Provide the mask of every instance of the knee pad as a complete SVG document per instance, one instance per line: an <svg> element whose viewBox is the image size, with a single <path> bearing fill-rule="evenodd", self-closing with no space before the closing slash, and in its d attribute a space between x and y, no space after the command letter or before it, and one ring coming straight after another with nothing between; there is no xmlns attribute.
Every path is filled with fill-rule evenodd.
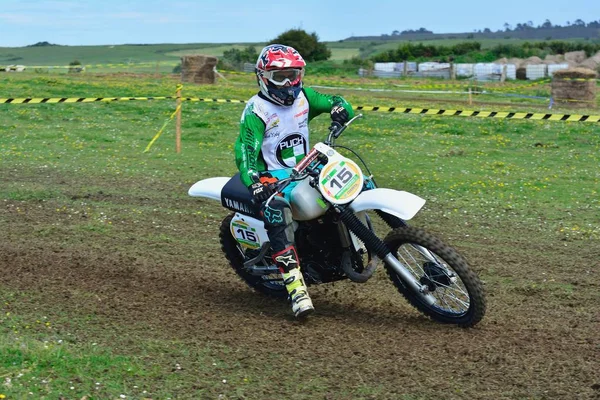
<svg viewBox="0 0 600 400"><path fill-rule="evenodd" d="M290 204L285 198L276 195L269 203L268 205L263 206L262 210L263 219L271 244L272 248L276 251L282 250L287 247L294 244L293 219Z"/></svg>

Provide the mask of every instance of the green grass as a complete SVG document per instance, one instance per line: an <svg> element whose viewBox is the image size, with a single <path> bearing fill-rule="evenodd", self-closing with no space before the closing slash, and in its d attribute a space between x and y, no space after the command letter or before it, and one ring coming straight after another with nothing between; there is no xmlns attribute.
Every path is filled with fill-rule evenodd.
<svg viewBox="0 0 600 400"><path fill-rule="evenodd" d="M199 54L221 57L225 51L235 48L242 49L248 46L253 46L259 50L266 43L202 43L133 45L135 44L91 46L59 46L37 47L0 47L0 66L6 65L49 66L65 66L76 59L85 65L135 63L149 63L153 65L132 69L123 67L113 68L91 67L87 69L94 72L107 72L119 70L130 70L134 72L154 72L156 68L155 63L162 63L161 72L169 72L165 64L179 63L181 56ZM396 48L407 41L398 39L381 41L345 41L325 42L332 52L331 60L336 62L352 58L359 55L361 49L367 49L365 56L370 56L378 53ZM490 48L500 44L521 44L526 40L512 39L475 39L481 43L482 49ZM451 46L465 41L467 39L439 39L441 40L410 41L410 43ZM572 42L580 39L571 39Z"/></svg>
<svg viewBox="0 0 600 400"><path fill-rule="evenodd" d="M218 244L196 243L195 237L180 233L182 218L196 219L200 233L215 236L222 209L187 197L187 187L201 178L234 174L233 149L243 104L184 103L182 119L182 154L174 153L173 122L148 153L143 153L147 144L174 109L174 101L135 101L100 104L0 105L0 159L3 178L0 193L4 219L0 220L0 230L10 233L6 241L25 242L32 248L72 249L102 253L108 270L117 257L127 257L131 274L139 268L151 276L154 271L153 256L192 254L200 247L210 260L219 258ZM428 116L367 112L338 142L360 151L374 172L380 186L415 192L429 201L417 223L439 232L463 249L483 259L490 249L476 238L496 238L506 240L523 231L533 249L572 243L594 247L600 237L598 222L600 175L600 138L598 124ZM277 385L324 398L334 383L339 398L386 398L399 382L361 381L354 375L341 378L338 370L306 382L290 362L283 377L276 366L286 362L286 355L273 346L252 364L234 343L218 340L200 343L154 331L138 320L116 321L98 312L94 291L66 286L63 291L77 307L69 311L44 302L43 293L22 290L5 279L0 282L0 394L8 399L35 398L111 399L116 398L259 398ZM159 96L173 94L177 77L104 76L12 74L0 76L3 97ZM577 293L572 283L538 281L540 270L518 279L500 276L484 264L480 267L484 278L508 304L514 296L546 296L557 304ZM184 85L186 97L247 99L257 90L251 79L242 75L210 86ZM432 106L427 98L409 100L397 94L374 98L367 92L344 91L354 105L397 106L399 102L416 107ZM329 119L324 115L311 123L313 142L324 135ZM420 399L432 395L428 388L413 389L395 398ZM508 103L495 107L512 111L530 111L528 104ZM514 248L519 255L544 258L544 251ZM167 258L160 258L174 274L191 265L170 265ZM435 104L441 108L462 108L450 101ZM54 286L68 285L68 278L55 277ZM361 83L378 87L382 81L374 80ZM46 220L36 219L41 209ZM512 248L493 251L512 253Z"/></svg>
<svg viewBox="0 0 600 400"><path fill-rule="evenodd" d="M234 49L242 50L249 46L246 44L239 44L235 45L229 44L224 44L222 45L211 46L204 47L200 46L196 48L187 49L174 51L166 53L166 55L174 57L179 57L199 54L217 57L221 57L224 53L226 51ZM258 50L262 48L266 44L252 44Z"/></svg>

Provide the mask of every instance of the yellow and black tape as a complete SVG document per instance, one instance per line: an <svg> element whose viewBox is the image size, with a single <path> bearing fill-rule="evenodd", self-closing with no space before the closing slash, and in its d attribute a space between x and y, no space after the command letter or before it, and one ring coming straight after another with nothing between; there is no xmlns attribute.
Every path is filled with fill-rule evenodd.
<svg viewBox="0 0 600 400"><path fill-rule="evenodd" d="M214 99L204 98L186 97L182 97L181 99L182 101L203 102L207 102L228 103L240 103L244 104L248 102L243 100L227 99Z"/></svg>
<svg viewBox="0 0 600 400"><path fill-rule="evenodd" d="M458 116L488 118L509 119L515 120L520 119L542 121L596 122L600 122L600 115L557 114L495 111L452 110L398 107L358 106L353 108L358 111L374 111L435 116ZM152 100L173 100L178 98L175 96L156 96L154 97L116 97L92 98L0 98L0 104L34 104L79 103L108 102L117 101ZM200 98L196 97L181 97L181 101L202 102L229 103L245 104L248 101L232 99Z"/></svg>
<svg viewBox="0 0 600 400"><path fill-rule="evenodd" d="M126 101L155 100L173 100L178 98L175 96L155 96L151 97L110 97L88 98L0 98L0 104L46 104L69 103L84 103L103 102ZM181 101L202 102L231 103L245 103L247 102L242 100L228 99L204 98L190 97L181 97Z"/></svg>
<svg viewBox="0 0 600 400"><path fill-rule="evenodd" d="M565 78L559 77L561 78L555 78L552 80L557 81L576 81L580 82L599 81L595 78Z"/></svg>
<svg viewBox="0 0 600 400"><path fill-rule="evenodd" d="M398 86L399 89L415 90L428 89L453 89L451 90L461 89L467 91L470 89L474 91L476 90L479 91L483 89L481 86L462 85L458 84L437 84L433 85L414 85Z"/></svg>
<svg viewBox="0 0 600 400"><path fill-rule="evenodd" d="M0 98L0 104L41 104L48 103L46 104L67 103L85 103L102 102L125 101L150 100L157 100L176 99L176 96L157 96L153 97L109 97L87 98Z"/></svg>
<svg viewBox="0 0 600 400"><path fill-rule="evenodd" d="M27 65L14 65L0 66L0 69L10 68L11 69L15 69L19 67L26 69L59 69L96 68L113 68L128 67L132 68L139 67L145 67L156 66L157 64L165 66L172 66L179 65L181 62L167 61L156 61L154 62L132 63L122 63L100 64L92 64L70 65L64 66L66 65L35 65L31 66Z"/></svg>
<svg viewBox="0 0 600 400"><path fill-rule="evenodd" d="M552 114L536 113L514 112L485 111L463 110L450 110L434 109L383 107L378 107L361 106L354 108L359 111L377 111L413 114L443 116L454 116L477 117L486 118L517 119L521 119L541 121L545 120L550 121L588 122L600 123L600 116L588 115Z"/></svg>

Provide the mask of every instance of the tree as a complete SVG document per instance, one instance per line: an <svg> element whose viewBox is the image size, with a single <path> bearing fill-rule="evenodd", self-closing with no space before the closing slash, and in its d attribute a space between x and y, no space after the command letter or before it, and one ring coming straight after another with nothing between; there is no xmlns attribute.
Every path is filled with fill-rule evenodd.
<svg viewBox="0 0 600 400"><path fill-rule="evenodd" d="M232 64L241 64L245 62L255 62L258 57L258 53L253 46L249 46L242 50L234 48L224 51L223 58L228 62Z"/></svg>
<svg viewBox="0 0 600 400"><path fill-rule="evenodd" d="M280 44L290 46L296 49L307 62L326 60L331 57L331 52L324 43L319 42L317 34L313 32L314 33L309 34L303 30L299 29L291 29L281 34L269 43Z"/></svg>

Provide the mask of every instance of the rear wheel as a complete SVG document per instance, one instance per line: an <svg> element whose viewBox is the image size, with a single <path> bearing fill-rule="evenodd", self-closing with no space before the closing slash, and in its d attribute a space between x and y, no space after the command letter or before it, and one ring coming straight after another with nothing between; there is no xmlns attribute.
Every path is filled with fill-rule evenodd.
<svg viewBox="0 0 600 400"><path fill-rule="evenodd" d="M431 234L417 228L405 226L392 230L385 239L386 244L393 254L413 275L421 284L426 286L428 293L434 296L436 301L431 305L425 302L406 285L392 268L386 265L388 275L400 293L417 309L437 322L455 324L465 327L475 326L483 318L486 308L485 296L482 283L474 272L470 268L464 258L458 254L456 250L442 242Z"/></svg>
<svg viewBox="0 0 600 400"><path fill-rule="evenodd" d="M230 224L234 214L230 214L221 222L220 231L220 241L222 249L231 266L238 276L252 288L261 293L272 297L286 299L288 294L281 277L280 273L265 275L253 275L243 264L246 259L250 259L258 254L258 250L249 250L242 247L231 234ZM268 252L263 261L256 266L267 266L272 265Z"/></svg>

